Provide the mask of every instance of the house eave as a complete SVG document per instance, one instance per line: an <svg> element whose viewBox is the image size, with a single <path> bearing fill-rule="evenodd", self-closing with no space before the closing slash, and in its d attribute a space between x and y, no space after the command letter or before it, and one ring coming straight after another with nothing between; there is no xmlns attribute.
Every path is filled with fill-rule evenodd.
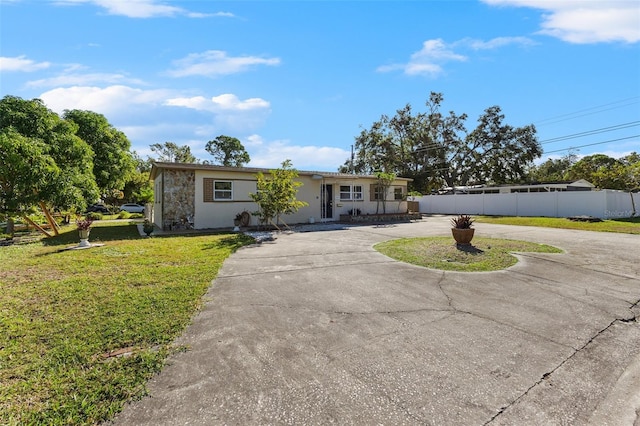
<svg viewBox="0 0 640 426"><path fill-rule="evenodd" d="M190 163L160 162L153 162L150 177L153 181L161 170L182 170L205 171L240 172L251 173L256 174L260 172L268 175L272 169L248 167L233 167L217 165ZM361 178L376 179L376 175L357 175L345 173L320 171L308 171L298 170L299 176L310 176L315 179L327 179L332 178L344 180L346 179ZM409 178L397 177L396 180L410 182L414 180Z"/></svg>

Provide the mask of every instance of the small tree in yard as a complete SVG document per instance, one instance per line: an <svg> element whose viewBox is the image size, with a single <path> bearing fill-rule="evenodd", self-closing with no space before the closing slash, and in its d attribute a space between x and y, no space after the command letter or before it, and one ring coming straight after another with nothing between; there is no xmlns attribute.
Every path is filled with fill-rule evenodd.
<svg viewBox="0 0 640 426"><path fill-rule="evenodd" d="M268 177L261 172L256 175L257 179L257 192L250 194L251 199L258 204L259 210L253 214L259 217L262 224L272 223L277 228L283 214L289 214L294 213L302 207L309 205L306 202L297 200L296 196L299 188L303 183L294 180L298 175L298 170L291 168L291 160L285 160L282 164L281 168L269 171ZM275 224L273 221L275 216Z"/></svg>
<svg viewBox="0 0 640 426"><path fill-rule="evenodd" d="M376 172L375 176L377 177L376 189L378 193L376 199L377 203L376 208L376 214L379 213L379 207L381 203L382 205L383 213L386 213L386 202L387 198L388 190L396 177L394 173Z"/></svg>

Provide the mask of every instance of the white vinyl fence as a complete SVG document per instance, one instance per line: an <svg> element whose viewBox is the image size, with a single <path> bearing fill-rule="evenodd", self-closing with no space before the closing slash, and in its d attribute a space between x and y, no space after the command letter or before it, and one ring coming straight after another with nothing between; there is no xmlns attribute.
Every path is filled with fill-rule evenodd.
<svg viewBox="0 0 640 426"><path fill-rule="evenodd" d="M605 219L626 218L640 215L640 194L611 190L602 190L598 191L573 191L541 193L475 194L429 195L418 198L420 212L428 214L465 214L488 215L529 216L560 217L579 216L591 216Z"/></svg>

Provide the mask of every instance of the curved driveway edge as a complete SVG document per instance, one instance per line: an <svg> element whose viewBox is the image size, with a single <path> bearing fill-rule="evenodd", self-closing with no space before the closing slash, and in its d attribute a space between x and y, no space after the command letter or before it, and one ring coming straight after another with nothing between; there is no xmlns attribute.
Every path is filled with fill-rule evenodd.
<svg viewBox="0 0 640 426"><path fill-rule="evenodd" d="M463 424L467 425L558 424L637 424L640 400L640 327L636 320L640 310L640 236L476 223L476 235L534 241L564 248L565 254L521 254L519 264L507 270L488 273L462 273L431 270L394 261L372 249L375 243L399 237L450 235L448 217L430 217L417 222L380 226L361 226L323 231L282 234L274 241L243 248L228 258L207 294L207 304L176 343L189 345L190 351L172 356L164 370L149 383L150 396L128 405L113 423L121 425L308 424Z"/></svg>

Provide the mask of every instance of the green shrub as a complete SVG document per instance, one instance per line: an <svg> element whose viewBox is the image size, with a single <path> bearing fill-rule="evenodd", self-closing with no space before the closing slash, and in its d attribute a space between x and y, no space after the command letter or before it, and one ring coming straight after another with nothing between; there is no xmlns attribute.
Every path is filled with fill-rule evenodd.
<svg viewBox="0 0 640 426"><path fill-rule="evenodd" d="M103 218L103 214L98 212L91 212L86 215L87 220L88 219L94 220L102 220Z"/></svg>
<svg viewBox="0 0 640 426"><path fill-rule="evenodd" d="M127 219L131 218L132 214L126 211L120 211L118 214L117 218L120 219Z"/></svg>
<svg viewBox="0 0 640 426"><path fill-rule="evenodd" d="M142 213L131 213L129 217L131 219L139 219L144 218L144 214Z"/></svg>

